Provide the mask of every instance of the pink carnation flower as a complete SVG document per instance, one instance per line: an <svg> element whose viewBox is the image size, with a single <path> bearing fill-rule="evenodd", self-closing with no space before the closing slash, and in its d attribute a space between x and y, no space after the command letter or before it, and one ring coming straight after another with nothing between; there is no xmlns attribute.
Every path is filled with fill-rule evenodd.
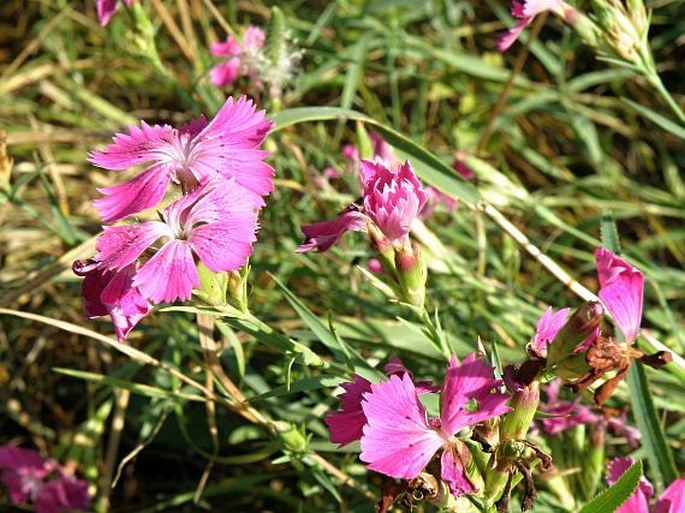
<svg viewBox="0 0 685 513"><path fill-rule="evenodd" d="M210 123L202 117L177 129L167 125L149 125L142 121L140 127L131 126L128 134L116 134L113 138L114 142L102 151L95 151L90 154L91 163L102 168L112 170L122 170L132 166L148 163L148 167L139 175L126 183L98 189L105 196L95 201L104 221L110 223L157 205L164 196L170 181L181 185L184 191L189 191L216 178L223 179L234 178L236 183L244 188L244 195L251 197L254 207L261 207L264 203L262 198L273 190L273 169L262 161L269 153L259 148L272 126L272 122L264 119L264 111L255 112L255 107L251 100L242 97L235 101L230 97Z"/></svg>
<svg viewBox="0 0 685 513"><path fill-rule="evenodd" d="M497 49L501 52L505 51L511 46L521 33L532 21L534 17L546 11L550 11L564 18L568 8L561 0L525 0L521 2L513 0L511 10L512 16L520 20L518 24L511 28L506 32L498 37L496 44Z"/></svg>
<svg viewBox="0 0 685 513"><path fill-rule="evenodd" d="M92 261L75 261L72 267L75 274L85 277L82 286L82 292L85 316L90 319L106 315L110 316L119 340L125 340L128 334L137 324L144 317L148 314L152 307L148 300L144 298L137 287L131 286L136 270L135 264L131 264L116 271L102 270L100 262Z"/></svg>
<svg viewBox="0 0 685 513"><path fill-rule="evenodd" d="M0 450L0 480L6 488L10 501L14 504L34 504L36 513L61 513L78 509L84 509L89 507L91 500L87 490L88 486L87 482L74 478L65 469L52 459L43 459L38 452L26 449L4 446Z"/></svg>
<svg viewBox="0 0 685 513"><path fill-rule="evenodd" d="M341 238L343 234L349 231L362 231L366 229L367 223L367 217L354 206L351 206L344 210L336 219L329 221L323 221L307 225L303 225L301 229L307 240L295 250L298 253L303 253L315 249L322 252L328 250Z"/></svg>
<svg viewBox="0 0 685 513"><path fill-rule="evenodd" d="M565 325L571 308L565 308L561 309L555 313L552 307L549 307L542 315L538 321L535 333L531 342L532 350L539 356L545 357L547 353L547 345L552 342L558 333Z"/></svg>
<svg viewBox="0 0 685 513"><path fill-rule="evenodd" d="M109 22L111 18L116 12L118 7L118 2L123 1L127 6L131 6L135 0L97 0L97 12L98 16L101 26L106 26Z"/></svg>
<svg viewBox="0 0 685 513"><path fill-rule="evenodd" d="M632 344L639 334L642 316L644 281L643 273L604 247L600 247L595 252L595 256L600 286L599 295L624 337L626 344Z"/></svg>
<svg viewBox="0 0 685 513"><path fill-rule="evenodd" d="M265 34L260 28L253 26L249 26L246 30L241 42L232 36L228 36L225 42L221 42L213 43L210 47L211 54L217 57L221 57L227 60L211 69L210 76L212 84L218 87L222 88L233 82L241 75L254 75L254 67L252 62L256 57L260 49L264 46L265 38Z"/></svg>
<svg viewBox="0 0 685 513"><path fill-rule="evenodd" d="M448 483L453 494L458 495L476 491L466 473L465 466L470 454L465 444L455 437L462 429L501 415L512 410L506 405L510 395L500 392L501 382L493 378L493 368L485 364L482 359L470 354L459 365L455 357L450 361L442 391L442 407L439 419L429 419L426 411L419 399L419 393L409 374L392 375L389 380L371 385L371 392L363 393L362 408L367 422L363 429L360 459L368 464L369 468L389 476L409 480L417 477L441 448L441 477ZM473 401L478 405L474 408L469 408Z"/></svg>
<svg viewBox="0 0 685 513"><path fill-rule="evenodd" d="M256 240L257 218L253 198L232 181L215 181L203 186L172 204L160 214L161 221L152 221L130 226L105 227L96 244L97 253L95 257L105 270L122 270L134 264L156 241L160 240L159 248L138 270L132 280L131 286L137 288L143 296L155 303L190 299L193 288L200 284L196 263L196 257L213 272L230 271L242 267L252 252L252 243Z"/></svg>
<svg viewBox="0 0 685 513"><path fill-rule="evenodd" d="M364 211L385 236L394 244L401 245L408 241L408 235L412 224L427 201L427 196L408 161L396 168L390 169L380 162L373 162L361 160L361 176L363 191L363 199Z"/></svg>

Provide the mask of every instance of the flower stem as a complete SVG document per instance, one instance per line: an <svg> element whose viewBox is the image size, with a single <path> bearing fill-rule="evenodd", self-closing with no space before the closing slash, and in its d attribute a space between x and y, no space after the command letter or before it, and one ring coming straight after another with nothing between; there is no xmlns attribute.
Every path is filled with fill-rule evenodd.
<svg viewBox="0 0 685 513"><path fill-rule="evenodd" d="M656 71L650 70L649 74L646 75L646 78L650 84L661 96L672 111L676 116L681 124L685 125L685 113L678 104L667 89L665 87L660 77Z"/></svg>

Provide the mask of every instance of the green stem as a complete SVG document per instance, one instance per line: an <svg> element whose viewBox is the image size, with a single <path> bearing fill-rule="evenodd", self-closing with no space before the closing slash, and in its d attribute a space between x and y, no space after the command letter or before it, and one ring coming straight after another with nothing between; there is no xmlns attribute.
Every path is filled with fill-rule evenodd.
<svg viewBox="0 0 685 513"><path fill-rule="evenodd" d="M681 123L685 126L685 113L665 87L661 79L656 71L650 70L649 74L646 75L647 80L662 97Z"/></svg>

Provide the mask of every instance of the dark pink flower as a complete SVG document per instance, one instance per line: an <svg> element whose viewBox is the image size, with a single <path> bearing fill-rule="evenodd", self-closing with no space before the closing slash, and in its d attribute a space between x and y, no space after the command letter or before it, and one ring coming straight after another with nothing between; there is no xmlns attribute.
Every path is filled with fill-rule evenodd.
<svg viewBox="0 0 685 513"><path fill-rule="evenodd" d="M464 467L469 455L467 447L454 436L466 427L504 414L512 409L506 405L510 395L500 392L501 382L493 378L493 368L471 354L459 365L454 357L449 364L442 392L442 407L439 419L429 419L426 410L420 401L417 389L408 373L392 375L387 381L371 385L371 391L363 394L362 408L367 420L361 439L361 460L367 463L369 468L392 477L407 479L416 478L442 447L441 477L449 483L451 490L456 496L476 490L467 475Z"/></svg>
<svg viewBox="0 0 685 513"><path fill-rule="evenodd" d="M118 7L118 2L123 1L127 6L131 6L135 0L97 0L97 12L100 23L103 27L107 25L112 17L116 12Z"/></svg>
<svg viewBox="0 0 685 513"><path fill-rule="evenodd" d="M234 36L228 36L225 42L213 43L210 47L210 51L214 56L225 58L224 62L212 68L210 75L212 84L218 87L222 88L233 82L241 75L253 75L254 73L252 61L256 58L260 49L264 46L265 38L265 34L260 28L253 26L249 26L243 36L242 41L237 40Z"/></svg>
<svg viewBox="0 0 685 513"><path fill-rule="evenodd" d="M201 284L197 269L196 258L205 264L212 272L231 271L243 266L252 252L252 243L256 240L257 218L252 197L232 181L215 181L201 187L167 207L160 215L161 221L150 221L136 225L105 227L96 244L96 258L106 270L122 270L138 261L146 250L158 240L162 243L151 257L139 267L131 283L146 298L155 303L189 299L193 288Z"/></svg>
<svg viewBox="0 0 685 513"><path fill-rule="evenodd" d="M237 184L244 188L244 194L251 197L255 207L261 207L264 203L262 198L273 190L273 169L263 161L269 153L259 148L272 126L272 122L264 119L264 111L256 112L253 102L242 97L235 101L230 97L210 123L202 117L177 129L167 125L149 125L142 121L140 127L131 126L128 134L116 134L113 138L114 142L102 151L95 151L90 154L90 161L97 166L111 170L123 170L135 165L150 164L141 174L126 183L98 189L105 196L94 201L105 222L113 222L157 205L164 196L170 181L180 184L184 191L192 190L200 184L205 184L214 179L234 179Z"/></svg>
<svg viewBox="0 0 685 513"><path fill-rule="evenodd" d="M521 2L513 0L511 10L512 16L520 20L516 25L503 34L498 37L496 44L497 49L501 52L506 51L514 42L525 28L530 24L534 17L545 11L550 11L564 18L566 9L564 3L560 0L525 0Z"/></svg>
<svg viewBox="0 0 685 513"><path fill-rule="evenodd" d="M125 340L128 334L137 324L144 317L148 314L153 306L142 295L137 287L132 286L132 281L136 271L136 267L134 263L115 271L103 270L99 262L92 261L75 261L72 267L75 274L85 277L82 286L82 292L85 316L90 319L106 315L110 316L119 340Z"/></svg>
<svg viewBox="0 0 685 513"><path fill-rule="evenodd" d="M638 336L642 317L644 281L643 273L604 247L599 247L595 252L595 256L600 286L599 295L624 337L626 344L632 344Z"/></svg>
<svg viewBox="0 0 685 513"><path fill-rule="evenodd" d="M33 503L37 513L61 513L77 509L84 509L89 507L91 500L87 490L88 486L87 482L74 478L65 469L52 459L43 459L38 452L26 449L4 446L0 450L0 480L6 488L11 502L15 504L24 504Z"/></svg>
<svg viewBox="0 0 685 513"><path fill-rule="evenodd" d="M402 245L407 241L411 225L423 208L427 200L427 196L408 161L396 168L390 169L381 162L375 162L361 160L361 176L363 191L363 199L364 211L390 242Z"/></svg>

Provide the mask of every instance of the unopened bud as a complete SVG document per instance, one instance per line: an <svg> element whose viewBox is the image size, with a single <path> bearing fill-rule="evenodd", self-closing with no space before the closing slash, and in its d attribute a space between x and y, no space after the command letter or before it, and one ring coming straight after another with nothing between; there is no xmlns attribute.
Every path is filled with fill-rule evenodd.
<svg viewBox="0 0 685 513"><path fill-rule="evenodd" d="M520 386L513 394L509 404L514 409L506 414L500 424L500 438L502 441L511 440L520 440L524 438L533 421L534 416L539 404L540 397L539 382L536 380L529 384Z"/></svg>
<svg viewBox="0 0 685 513"><path fill-rule="evenodd" d="M600 302L596 301L591 301L580 307L573 313L564 326L558 333L552 342L548 345L547 367L556 365L572 355L577 347L593 334L600 324L604 314L604 310Z"/></svg>
<svg viewBox="0 0 685 513"><path fill-rule="evenodd" d="M306 435L304 426L299 428L291 424L290 429L288 429L280 432L279 435L283 444L285 449L293 453L302 454L308 451L308 447L309 437Z"/></svg>
<svg viewBox="0 0 685 513"><path fill-rule="evenodd" d="M397 250L395 256L395 265L399 282L400 289L404 300L413 305L422 308L424 304L426 293L427 267L419 249L417 248L412 248L411 244L407 243Z"/></svg>

